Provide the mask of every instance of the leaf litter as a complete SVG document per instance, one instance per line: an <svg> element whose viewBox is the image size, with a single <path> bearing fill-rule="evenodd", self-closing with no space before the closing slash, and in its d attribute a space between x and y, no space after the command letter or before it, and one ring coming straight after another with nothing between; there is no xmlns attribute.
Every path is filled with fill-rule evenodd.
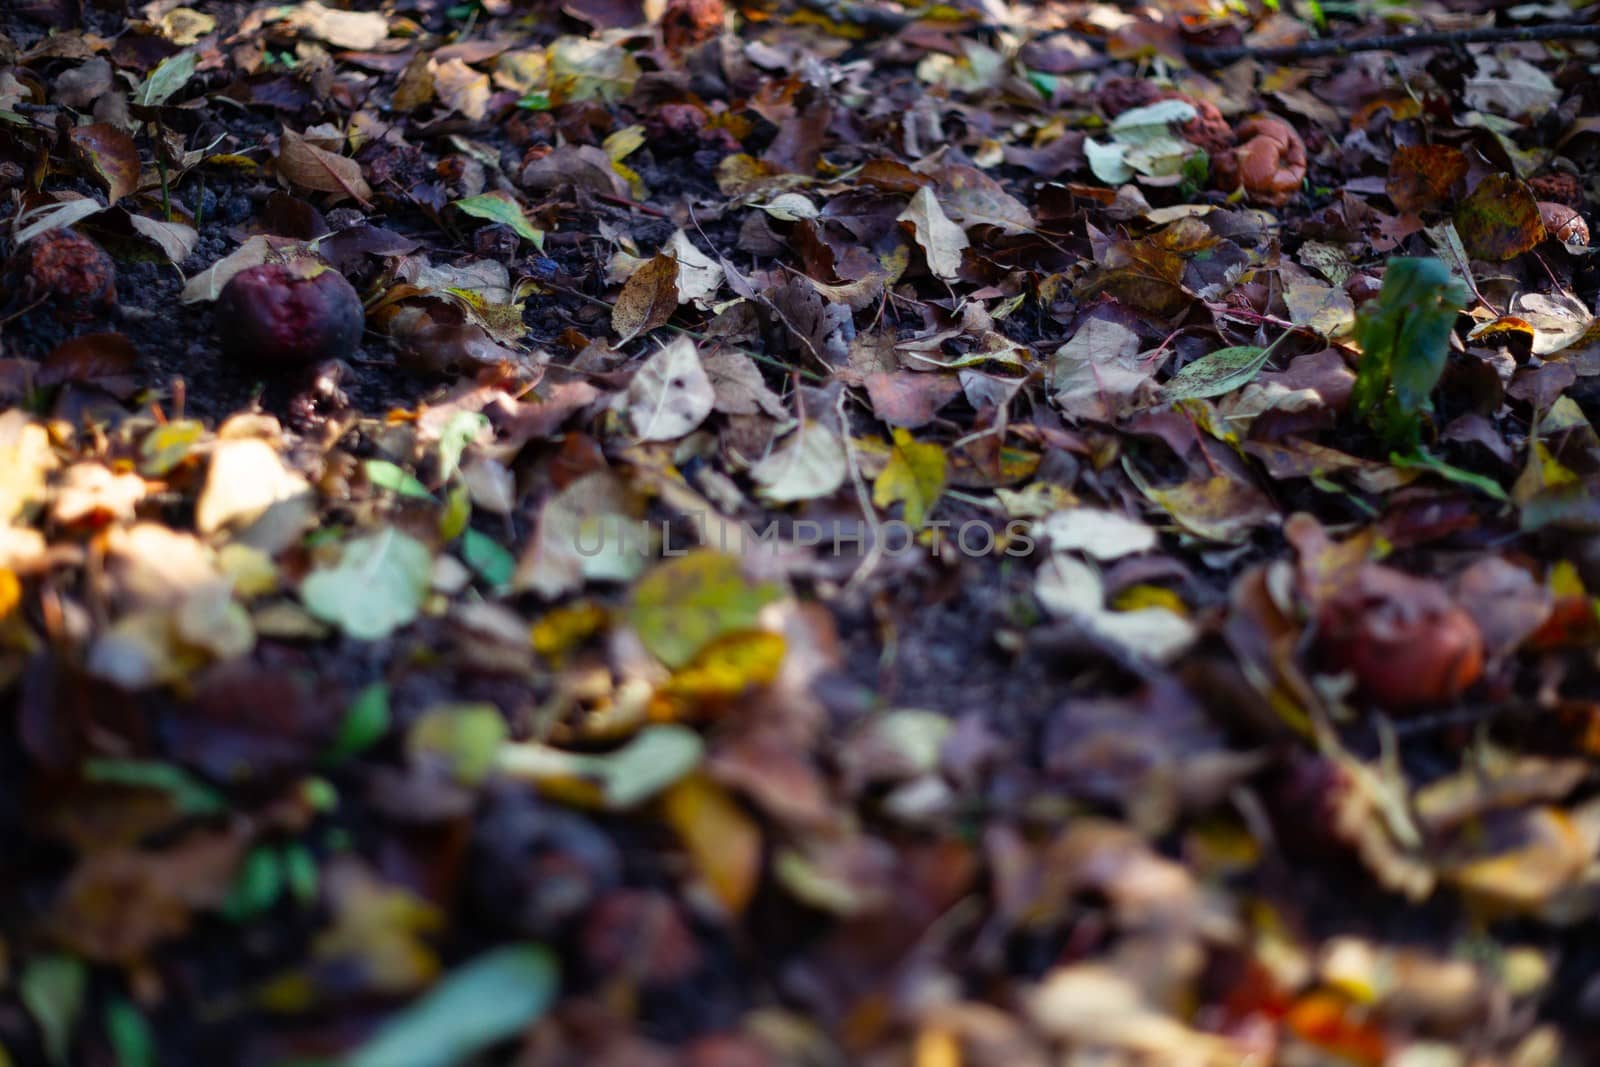
<svg viewBox="0 0 1600 1067"><path fill-rule="evenodd" d="M1401 22L1370 5L997 4L907 11L875 3L508 3L125 5L30 0L0 17L0 680L8 715L0 739L0 1063L658 1064L1333 1064L1369 1067L1559 1067L1600 1057L1598 600L1600 339L1589 224L1600 152L1600 45L1549 36L1581 6L1415 3ZM366 326L349 359L234 365L217 344L217 297L244 270L307 261L354 286ZM1445 32L1523 28L1522 38L1319 57L1310 46L1410 27ZM319 309L284 298L281 328L316 330ZM1243 56L1214 67L1196 48L1239 43Z"/></svg>

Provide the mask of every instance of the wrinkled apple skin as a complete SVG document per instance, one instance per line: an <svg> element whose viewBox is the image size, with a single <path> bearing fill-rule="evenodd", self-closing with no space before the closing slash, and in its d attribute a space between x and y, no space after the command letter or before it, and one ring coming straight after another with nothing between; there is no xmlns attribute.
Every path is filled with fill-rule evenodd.
<svg viewBox="0 0 1600 1067"><path fill-rule="evenodd" d="M114 266L109 256L91 239L68 229L50 230L32 240L19 251L13 270L20 278L24 297L50 304L58 320L65 322L87 321L111 309L115 303Z"/></svg>
<svg viewBox="0 0 1600 1067"><path fill-rule="evenodd" d="M215 319L224 354L231 359L266 367L299 367L349 356L358 346L364 325L364 311L358 294L341 274L321 264L304 262L263 264L246 269L229 280L215 303Z"/></svg>

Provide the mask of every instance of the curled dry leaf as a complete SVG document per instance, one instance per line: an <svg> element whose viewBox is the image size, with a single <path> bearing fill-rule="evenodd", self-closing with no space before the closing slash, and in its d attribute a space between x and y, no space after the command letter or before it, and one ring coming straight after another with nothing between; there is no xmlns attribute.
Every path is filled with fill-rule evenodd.
<svg viewBox="0 0 1600 1067"><path fill-rule="evenodd" d="M373 195L356 161L316 146L300 134L286 127L282 131L277 163L280 176L292 186L327 194L334 201L351 198L364 203Z"/></svg>

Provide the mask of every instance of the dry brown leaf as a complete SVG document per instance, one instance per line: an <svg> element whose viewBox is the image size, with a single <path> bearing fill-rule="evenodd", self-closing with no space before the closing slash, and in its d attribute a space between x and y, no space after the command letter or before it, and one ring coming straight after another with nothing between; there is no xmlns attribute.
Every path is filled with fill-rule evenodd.
<svg viewBox="0 0 1600 1067"><path fill-rule="evenodd" d="M620 336L619 345L666 323L678 306L677 280L679 267L676 259L659 253L639 267L625 283L613 309L612 327Z"/></svg>
<svg viewBox="0 0 1600 1067"><path fill-rule="evenodd" d="M286 127L282 131L278 163L279 174L292 185L305 189L328 194L336 201L351 197L365 204L372 192L355 160L335 154L312 144L301 135Z"/></svg>

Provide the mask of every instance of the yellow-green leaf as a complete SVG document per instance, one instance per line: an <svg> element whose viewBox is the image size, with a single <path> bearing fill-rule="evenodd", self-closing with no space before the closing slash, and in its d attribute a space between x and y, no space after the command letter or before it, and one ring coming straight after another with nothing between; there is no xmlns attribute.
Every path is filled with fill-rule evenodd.
<svg viewBox="0 0 1600 1067"><path fill-rule="evenodd" d="M468 215L508 226L521 237L529 241L538 249L543 250L544 232L533 226L527 217L523 208L513 197L502 191L492 191L480 195L464 198L454 202L454 207Z"/></svg>
<svg viewBox="0 0 1600 1067"><path fill-rule="evenodd" d="M893 444L887 464L874 483L873 504L880 508L887 508L897 501L904 504L904 520L913 527L919 527L938 500L945 486L946 472L946 457L942 448L934 444L919 442L906 430L897 428L893 432Z"/></svg>

